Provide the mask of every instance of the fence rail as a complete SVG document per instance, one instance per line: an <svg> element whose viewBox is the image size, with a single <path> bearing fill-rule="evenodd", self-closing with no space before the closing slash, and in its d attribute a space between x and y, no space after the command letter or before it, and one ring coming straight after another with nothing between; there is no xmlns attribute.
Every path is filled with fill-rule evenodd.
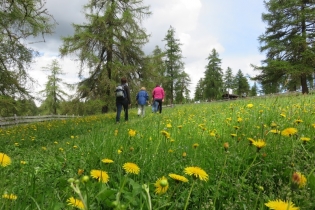
<svg viewBox="0 0 315 210"><path fill-rule="evenodd" d="M71 115L47 115L29 116L16 116L16 115L12 117L0 117L0 127L13 126L15 125L28 123L41 122L53 120L57 120L64 119L75 118L79 116Z"/></svg>

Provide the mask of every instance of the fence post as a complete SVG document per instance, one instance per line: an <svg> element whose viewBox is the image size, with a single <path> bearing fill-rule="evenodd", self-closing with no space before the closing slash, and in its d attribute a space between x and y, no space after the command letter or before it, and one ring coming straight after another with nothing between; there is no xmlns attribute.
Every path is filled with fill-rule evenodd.
<svg viewBox="0 0 315 210"><path fill-rule="evenodd" d="M18 124L17 118L16 114L14 114L14 118L15 124Z"/></svg>

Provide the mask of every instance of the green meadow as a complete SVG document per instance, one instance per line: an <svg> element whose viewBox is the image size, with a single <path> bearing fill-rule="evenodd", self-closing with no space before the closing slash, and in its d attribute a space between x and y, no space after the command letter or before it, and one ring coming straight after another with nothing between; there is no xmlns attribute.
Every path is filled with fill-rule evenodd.
<svg viewBox="0 0 315 210"><path fill-rule="evenodd" d="M315 95L293 95L262 98L245 99L197 104L178 105L172 108L163 108L162 114L153 114L148 106L146 110L146 116L142 118L137 116L137 109L131 109L128 122L115 123L115 113L94 116L80 117L69 120L52 121L6 128L0 128L0 209L39 209L43 210L66 209L144 209L162 210L179 209L243 210L264 209L315 209Z"/></svg>

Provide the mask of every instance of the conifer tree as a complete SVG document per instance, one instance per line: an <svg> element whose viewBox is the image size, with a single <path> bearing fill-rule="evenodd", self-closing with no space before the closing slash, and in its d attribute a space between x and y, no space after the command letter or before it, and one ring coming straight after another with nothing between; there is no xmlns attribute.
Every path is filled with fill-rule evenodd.
<svg viewBox="0 0 315 210"><path fill-rule="evenodd" d="M166 36L163 41L166 41L165 48L165 59L166 69L164 77L165 79L165 83L163 83L163 87L166 92L166 98L170 100L168 101L172 104L173 103L176 96L176 85L179 81L183 74L184 64L182 60L183 59L182 52L180 46L182 45L179 41L179 40L175 38L175 30L171 25L169 29L167 32ZM188 76L187 73L186 76Z"/></svg>
<svg viewBox="0 0 315 210"><path fill-rule="evenodd" d="M249 95L252 96L257 96L258 88L256 82L253 83L255 84L251 87Z"/></svg>
<svg viewBox="0 0 315 210"><path fill-rule="evenodd" d="M232 70L229 66L226 70L226 71L223 77L224 85L224 92L230 93L229 91L233 89L233 84L234 78Z"/></svg>
<svg viewBox="0 0 315 210"><path fill-rule="evenodd" d="M238 94L240 96L248 96L250 88L247 78L244 75L240 69L239 69L236 75L235 74L234 83L236 94Z"/></svg>
<svg viewBox="0 0 315 210"><path fill-rule="evenodd" d="M62 85L66 86L66 85L59 76L64 74L58 62L55 58L51 63L45 67L43 67L43 71L45 71L49 72L48 79L46 83L45 84L45 89L40 91L39 93L44 96L43 97L43 103L41 107L45 109L50 114L57 114L57 110L59 107L60 103L65 101L67 100L63 97L67 97L68 95L63 89Z"/></svg>
<svg viewBox="0 0 315 210"><path fill-rule="evenodd" d="M196 87L194 95L194 100L197 101L204 100L204 94L205 90L204 86L204 82L203 78L200 78L196 86Z"/></svg>
<svg viewBox="0 0 315 210"><path fill-rule="evenodd" d="M268 12L263 14L262 18L268 25L264 34L259 37L262 46L260 48L261 52L266 52L267 57L263 62L262 67L254 66L255 70L260 70L261 72L258 76L254 77L255 80L259 81L264 85L269 88L270 91L276 91L280 89L295 90L301 86L303 93L309 93L308 81L314 72L315 62L315 50L314 46L315 30L315 2L307 0L270 0L268 1L264 1L264 3Z"/></svg>
<svg viewBox="0 0 315 210"><path fill-rule="evenodd" d="M38 54L31 46L27 40L31 37L36 37L37 41L44 41L44 35L53 33L54 21L51 15L50 15L45 7L45 1L41 0L14 0L16 1L8 0L2 0L0 6L0 85L0 95L5 96L7 100L9 96L14 100L19 98L30 97L29 88L32 86L26 86L34 81L29 75L28 70L30 69L30 65L33 60ZM1 105L1 97L0 99L0 107Z"/></svg>
<svg viewBox="0 0 315 210"><path fill-rule="evenodd" d="M79 82L79 92L81 98L92 99L102 99L106 104L106 106L113 106L114 102L114 88L120 81L120 77L126 77L133 95L137 90L132 91L137 85L143 69L144 53L142 50L143 45L148 42L148 36L145 31L140 25L142 20L150 14L149 7L143 5L143 0L136 1L116 0L90 0L85 7L85 14L88 22L85 24L74 24L75 31L74 35L63 38L63 45L60 50L62 56L76 54L81 65L79 76L81 76L85 69L88 69L88 77Z"/></svg>
<svg viewBox="0 0 315 210"><path fill-rule="evenodd" d="M208 60L208 64L206 66L204 81L205 89L205 96L208 100L217 99L222 97L223 89L223 72L221 66L221 60L219 57L219 55L215 49L213 49L211 53L208 57L207 60Z"/></svg>

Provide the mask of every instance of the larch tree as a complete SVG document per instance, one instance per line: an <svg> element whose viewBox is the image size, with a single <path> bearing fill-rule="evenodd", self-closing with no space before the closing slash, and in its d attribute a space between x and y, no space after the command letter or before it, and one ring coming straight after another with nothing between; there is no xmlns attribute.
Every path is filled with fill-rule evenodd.
<svg viewBox="0 0 315 210"><path fill-rule="evenodd" d="M197 83L195 90L194 96L194 100L197 101L204 100L205 98L204 94L205 96L204 79L202 78L201 77Z"/></svg>
<svg viewBox="0 0 315 210"><path fill-rule="evenodd" d="M175 84L175 99L176 103L186 103L190 98L189 99L190 92L189 87L191 83L191 80L189 76L186 72L182 72L179 76Z"/></svg>
<svg viewBox="0 0 315 210"><path fill-rule="evenodd" d="M225 72L225 73L223 77L224 88L224 92L230 93L230 90L233 90L233 84L234 78L232 70L230 67L228 67Z"/></svg>
<svg viewBox="0 0 315 210"><path fill-rule="evenodd" d="M67 87L67 84L63 82L60 76L64 74L57 60L55 58L51 63L45 67L41 68L45 71L49 72L49 74L47 78L48 79L46 83L45 84L45 89L40 91L39 93L43 98L43 102L41 106L44 109L53 114L57 114L57 110L59 107L60 103L65 101L67 100L63 97L68 97L68 94L63 90L66 85Z"/></svg>
<svg viewBox="0 0 315 210"><path fill-rule="evenodd" d="M175 87L179 80L183 74L184 65L182 53L180 46L182 45L179 41L179 40L175 38L175 30L171 25L163 41L166 41L165 48L165 63L166 69L164 77L165 79L165 83L163 83L163 87L166 92L166 96L170 103L173 104L176 96L176 92Z"/></svg>
<svg viewBox="0 0 315 210"><path fill-rule="evenodd" d="M254 82L254 84L250 89L249 95L252 96L257 96L258 88L256 82Z"/></svg>
<svg viewBox="0 0 315 210"><path fill-rule="evenodd" d="M143 45L148 42L148 36L144 28L141 27L141 23L144 18L150 15L149 7L143 5L143 0L134 1L118 0L90 0L85 7L85 15L88 23L84 24L73 24L75 31L74 36L63 37L63 45L60 50L62 56L75 55L80 63L79 77L87 70L89 75L78 83L78 92L80 98L91 99L101 99L106 103L105 106L110 107L114 106L114 87L119 83L121 77L126 77L132 94L135 94L133 90L137 85L143 69L144 53L142 50Z"/></svg>
<svg viewBox="0 0 315 210"><path fill-rule="evenodd" d="M250 86L247 79L244 75L242 71L241 72L240 68L235 76L234 81L235 92L240 96L248 96L249 94Z"/></svg>
<svg viewBox="0 0 315 210"><path fill-rule="evenodd" d="M33 60L38 54L34 49L32 49L29 41L27 39L35 37L36 41L45 41L44 35L53 33L55 22L52 16L50 15L45 7L45 1L41 0L14 0L2 0L0 4L0 86L0 107L10 106L14 106L13 101L25 98L27 100L31 99L30 90L31 85L34 81L29 75L30 66Z"/></svg>
<svg viewBox="0 0 315 210"><path fill-rule="evenodd" d="M204 73L205 75L204 79L205 91L205 96L208 100L217 99L221 97L222 97L223 89L223 72L221 66L221 60L218 53L214 48L211 53L209 55L207 59L208 63L205 68L207 68L206 69Z"/></svg>
<svg viewBox="0 0 315 210"><path fill-rule="evenodd" d="M164 76L166 69L164 59L165 54L160 47L156 46L155 47L151 55L148 55L145 59L143 67L144 68L141 72L141 75L139 83L139 89L141 85L142 86L145 86L150 94L156 85L157 84L164 84L166 80Z"/></svg>
<svg viewBox="0 0 315 210"><path fill-rule="evenodd" d="M267 24L265 33L258 38L261 44L260 48L261 52L266 52L266 59L262 61L263 66L254 66L254 69L262 71L254 79L260 82L271 90L297 90L300 86L303 93L309 93L308 83L312 78L314 72L315 62L315 50L314 46L315 36L315 2L308 0L271 0L267 1L263 1L268 12L263 14L262 18Z"/></svg>

